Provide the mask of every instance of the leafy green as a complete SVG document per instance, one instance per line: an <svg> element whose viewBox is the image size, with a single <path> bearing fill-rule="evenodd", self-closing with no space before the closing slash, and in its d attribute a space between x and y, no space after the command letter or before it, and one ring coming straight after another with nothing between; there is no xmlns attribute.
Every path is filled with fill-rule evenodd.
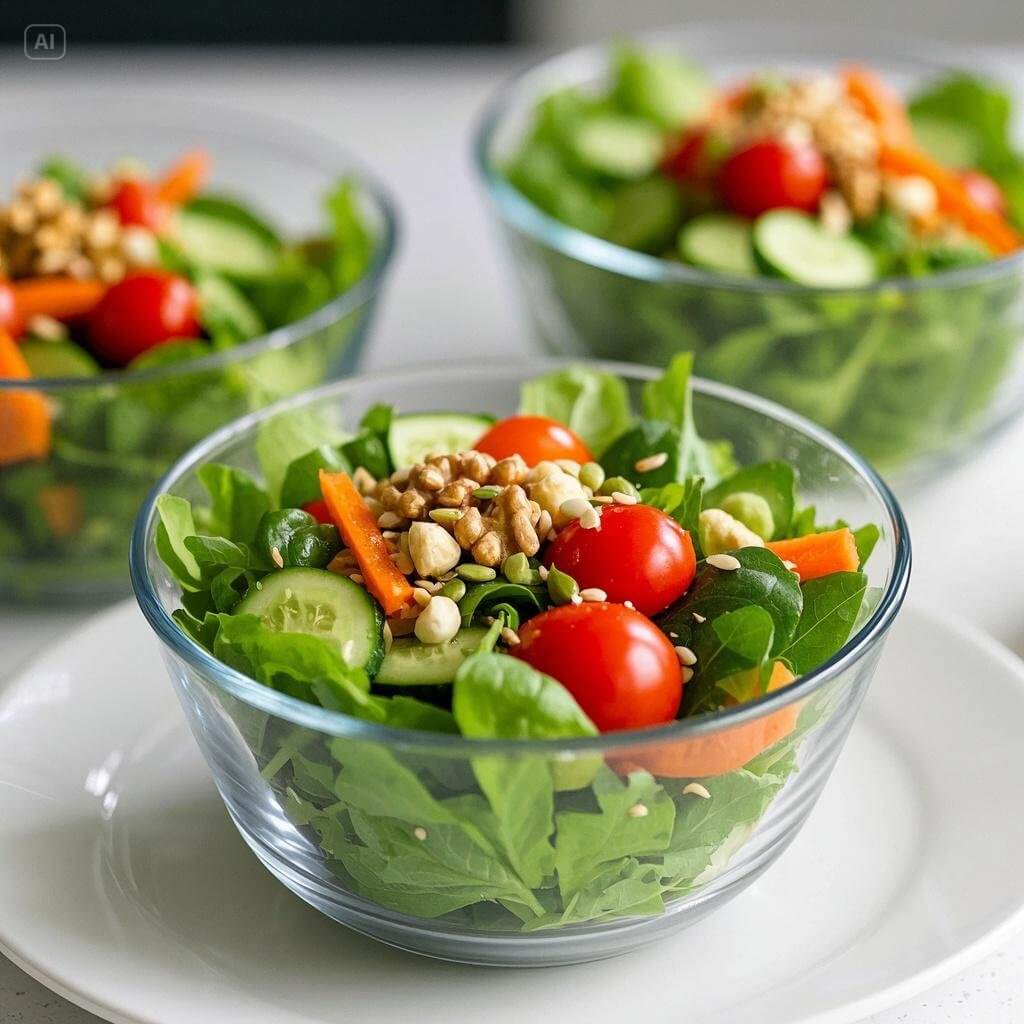
<svg viewBox="0 0 1024 1024"><path fill-rule="evenodd" d="M771 510L775 528L774 536L763 539L770 540L789 536L796 498L796 475L791 465L781 461L772 461L743 467L706 492L704 499L705 508L718 508L728 496L741 492L754 493L765 499Z"/></svg>
<svg viewBox="0 0 1024 1024"><path fill-rule="evenodd" d="M211 463L199 467L196 475L211 496L211 504L204 518L204 524L209 531L235 541L251 545L255 542L257 527L261 518L271 507L270 499L265 489L248 474L237 468L221 464Z"/></svg>
<svg viewBox="0 0 1024 1024"><path fill-rule="evenodd" d="M157 529L156 540L157 552L176 580L186 590L197 590L202 572L197 562L185 544L185 539L197 533L190 503L186 499L166 493L158 498L156 507L160 522Z"/></svg>
<svg viewBox="0 0 1024 1024"><path fill-rule="evenodd" d="M794 634L788 645L779 652L779 656L787 661L796 675L801 675L824 663L842 647L850 636L864 600L868 578L861 572L843 572L808 581L802 585L803 599L803 610Z"/></svg>
<svg viewBox="0 0 1024 1024"><path fill-rule="evenodd" d="M322 444L290 462L287 467L281 489L280 502L284 508L299 508L321 497L319 474L321 469L330 472L351 472L352 468L345 457L332 445Z"/></svg>
<svg viewBox="0 0 1024 1024"><path fill-rule="evenodd" d="M694 627L691 644L697 659L693 677L684 689L684 715L694 715L716 710L725 705L727 696L741 702L755 698L765 692L775 629L772 617L765 609L756 605L748 605L720 615L706 623Z"/></svg>
<svg viewBox="0 0 1024 1024"><path fill-rule="evenodd" d="M283 485L290 465L297 459L323 444L338 445L345 439L344 433L334 426L326 414L320 414L308 409L296 409L283 411L261 422L257 430L255 447L261 470L268 491L275 504L279 504Z"/></svg>
<svg viewBox="0 0 1024 1024"><path fill-rule="evenodd" d="M641 502L666 512L688 531L695 548L699 555L699 517L703 503L703 477L693 476L682 483L668 483L661 487L644 487L640 492Z"/></svg>
<svg viewBox="0 0 1024 1024"><path fill-rule="evenodd" d="M595 454L601 453L628 428L632 420L628 394L624 383L619 376L574 365L525 382L521 390L519 412L526 414L546 416L562 422L575 432Z"/></svg>
<svg viewBox="0 0 1024 1024"><path fill-rule="evenodd" d="M462 599L458 602L463 626L467 626L485 614L494 614L498 603L507 604L528 614L533 614L544 609L549 603L547 592L544 587L510 583L500 580L470 585Z"/></svg>

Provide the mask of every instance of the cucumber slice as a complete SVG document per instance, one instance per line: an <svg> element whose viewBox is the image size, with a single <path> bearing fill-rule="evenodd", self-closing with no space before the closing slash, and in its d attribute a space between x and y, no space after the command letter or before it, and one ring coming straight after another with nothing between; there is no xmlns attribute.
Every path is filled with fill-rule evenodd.
<svg viewBox="0 0 1024 1024"><path fill-rule="evenodd" d="M178 241L185 258L194 265L242 279L264 277L273 274L280 262L280 249L246 224L185 208L179 216Z"/></svg>
<svg viewBox="0 0 1024 1024"><path fill-rule="evenodd" d="M572 139L572 148L577 160L588 170L606 176L626 180L643 178L655 169L663 151L662 133L651 124L640 119L618 114L605 113L591 116L583 120L577 128Z"/></svg>
<svg viewBox="0 0 1024 1024"><path fill-rule="evenodd" d="M705 114L712 100L714 88L709 78L701 69L671 53L643 52L629 45L620 48L617 58L615 94L623 107L670 130L676 130L693 122Z"/></svg>
<svg viewBox="0 0 1024 1024"><path fill-rule="evenodd" d="M29 338L21 344L20 348L33 377L48 378L65 378L88 377L99 373L99 365L91 355L75 343L67 341L47 341Z"/></svg>
<svg viewBox="0 0 1024 1024"><path fill-rule="evenodd" d="M611 224L604 235L609 241L628 248L652 252L657 252L670 244L682 216L682 200L680 191L675 183L660 175L624 185L615 193Z"/></svg>
<svg viewBox="0 0 1024 1024"><path fill-rule="evenodd" d="M371 677L380 665L384 652L383 626L385 622L380 607L364 589L347 578L321 569L291 568L268 574L245 596L235 609L235 614L252 614L258 616L266 627L277 632L297 633L319 637L335 644L348 664L365 670Z"/></svg>
<svg viewBox="0 0 1024 1024"><path fill-rule="evenodd" d="M401 637L395 640L385 656L374 681L375 687L396 689L411 696L418 696L419 688L451 684L458 669L464 660L476 651L487 630L481 627L468 627L460 630L453 639L441 644L425 645L414 637Z"/></svg>
<svg viewBox="0 0 1024 1024"><path fill-rule="evenodd" d="M719 213L709 213L697 217L687 223L680 231L677 242L679 254L684 261L698 267L721 272L745 276L755 276L758 271L753 252L750 224L737 216Z"/></svg>
<svg viewBox="0 0 1024 1024"><path fill-rule="evenodd" d="M876 266L870 250L859 240L849 235L833 235L824 230L814 218L797 210L779 209L764 214L754 223L753 236L756 255L770 271L801 284L816 287L854 287L867 284L876 279Z"/></svg>
<svg viewBox="0 0 1024 1024"><path fill-rule="evenodd" d="M426 413L397 416L392 420L388 434L388 443L392 463L395 468L404 468L423 461L430 453L454 453L470 450L494 421L485 416L454 413Z"/></svg>

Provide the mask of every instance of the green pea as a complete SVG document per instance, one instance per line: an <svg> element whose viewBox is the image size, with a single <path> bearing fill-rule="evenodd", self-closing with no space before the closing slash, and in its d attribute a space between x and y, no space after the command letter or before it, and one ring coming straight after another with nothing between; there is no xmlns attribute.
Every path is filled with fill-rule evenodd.
<svg viewBox="0 0 1024 1024"><path fill-rule="evenodd" d="M573 598L579 595L579 587L577 583L572 577L553 566L549 569L547 580L547 589L552 603L556 605L564 605L572 602Z"/></svg>
<svg viewBox="0 0 1024 1024"><path fill-rule="evenodd" d="M531 567L529 559L524 552L518 552L507 557L502 565L502 573L509 582L524 585L532 585L539 581L539 574Z"/></svg>
<svg viewBox="0 0 1024 1024"><path fill-rule="evenodd" d="M590 488L595 494L599 491L605 480L605 473L603 468L596 462L588 462L581 467L579 478L582 485Z"/></svg>
<svg viewBox="0 0 1024 1024"><path fill-rule="evenodd" d="M284 556L286 565L296 567L322 568L329 564L342 547L338 529L330 524L320 524L315 526L299 529L292 536L288 544L287 552Z"/></svg>
<svg viewBox="0 0 1024 1024"><path fill-rule="evenodd" d="M465 563L458 566L456 570L459 577L470 582L489 582L495 580L498 573L492 568L472 563Z"/></svg>
<svg viewBox="0 0 1024 1024"><path fill-rule="evenodd" d="M719 503L719 507L742 523L749 529L765 540L771 539L775 531L775 525L772 510L766 499L760 495L752 492L736 492L729 495Z"/></svg>
<svg viewBox="0 0 1024 1024"><path fill-rule="evenodd" d="M445 583L442 587L439 593L457 603L465 596L467 588L464 581L456 578Z"/></svg>
<svg viewBox="0 0 1024 1024"><path fill-rule="evenodd" d="M255 545L258 552L267 563L279 567L287 554L290 541L296 532L319 525L314 517L301 509L292 508L269 511L262 516L257 527Z"/></svg>
<svg viewBox="0 0 1024 1024"><path fill-rule="evenodd" d="M639 492L635 486L629 481L622 477L612 477L605 480L597 492L603 496L610 496L617 492L635 497L639 497Z"/></svg>

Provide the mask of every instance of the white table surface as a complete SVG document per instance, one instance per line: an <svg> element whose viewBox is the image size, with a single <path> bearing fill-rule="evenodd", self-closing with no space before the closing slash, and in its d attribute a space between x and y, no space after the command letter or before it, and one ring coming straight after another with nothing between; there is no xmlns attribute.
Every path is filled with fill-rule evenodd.
<svg viewBox="0 0 1024 1024"><path fill-rule="evenodd" d="M468 158L471 120L483 99L499 81L528 58L504 53L458 53L401 56L295 51L273 54L106 55L78 53L72 40L68 57L61 63L31 63L12 51L0 51L0 76L6 101L16 103L19 92L58 97L67 90L120 85L152 93L214 100L301 120L359 151L391 185L402 206L403 230L398 264L375 329L366 365L375 369L420 361L448 360L457 379L459 367L497 353L508 358L534 350ZM974 460L905 502L915 548L911 599L974 622L1024 656L1024 531L1019 522L1024 503L1024 427L1022 423ZM1024 934L955 979L873 1018L863 1024L999 1024L1024 1019ZM0 1023L14 1024L86 1024L97 1019L43 988L0 956ZM0 607L0 676L85 620L86 611L18 612ZM993 57L1012 75L1017 54L993 52Z"/></svg>

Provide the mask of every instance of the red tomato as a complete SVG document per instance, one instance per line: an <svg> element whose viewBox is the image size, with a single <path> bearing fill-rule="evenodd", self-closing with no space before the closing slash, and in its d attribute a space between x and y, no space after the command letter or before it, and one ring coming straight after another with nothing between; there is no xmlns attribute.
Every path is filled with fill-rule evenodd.
<svg viewBox="0 0 1024 1024"><path fill-rule="evenodd" d="M6 332L11 338L18 338L23 332L24 326L18 313L16 303L15 291L7 280L0 280L0 331Z"/></svg>
<svg viewBox="0 0 1024 1024"><path fill-rule="evenodd" d="M670 148L662 164L662 171L669 177L683 184L697 184L706 183L713 173L712 162L708 153L708 133L706 129L695 129L684 135L674 147Z"/></svg>
<svg viewBox="0 0 1024 1024"><path fill-rule="evenodd" d="M148 182L135 179L124 179L117 187L108 205L115 210L122 225L132 225L145 227L153 231L159 231L164 227L168 213L167 206L158 199L155 186Z"/></svg>
<svg viewBox="0 0 1024 1024"><path fill-rule="evenodd" d="M317 499L303 505L302 509L317 520L321 524L333 524L334 522L327 505L325 501L321 499Z"/></svg>
<svg viewBox="0 0 1024 1024"><path fill-rule="evenodd" d="M545 561L573 577L581 588L597 587L605 591L611 602L631 601L637 610L650 617L668 607L688 589L696 574L696 557L691 537L667 514L648 505L616 505L604 507L598 529L584 529L577 520L562 531L548 549Z"/></svg>
<svg viewBox="0 0 1024 1024"><path fill-rule="evenodd" d="M968 170L960 173L960 179L968 196L976 206L1002 216L1007 215L1007 206L1005 197L998 184L990 176L975 170Z"/></svg>
<svg viewBox="0 0 1024 1024"><path fill-rule="evenodd" d="M508 652L565 685L601 732L647 727L673 721L678 711L683 691L681 665L670 641L647 617L622 605L607 603L589 603L556 607L527 621L519 630L521 643Z"/></svg>
<svg viewBox="0 0 1024 1024"><path fill-rule="evenodd" d="M776 140L762 140L735 151L725 162L719 174L718 183L725 205L735 213L752 218L772 209L783 207L812 211L816 208L827 185L827 167L821 154L811 145L788 145Z"/></svg>
<svg viewBox="0 0 1024 1024"><path fill-rule="evenodd" d="M594 460L592 455L582 440L571 430L556 420L541 416L517 415L501 420L492 426L475 445L475 449L500 460L518 453L531 467L545 460L572 459L582 464Z"/></svg>
<svg viewBox="0 0 1024 1024"><path fill-rule="evenodd" d="M110 288L89 316L88 325L91 348L100 357L116 365L122 365L151 348L173 338L191 338L200 336L201 330L197 317L198 303L195 291L185 278L160 271L147 271L131 274Z"/></svg>

